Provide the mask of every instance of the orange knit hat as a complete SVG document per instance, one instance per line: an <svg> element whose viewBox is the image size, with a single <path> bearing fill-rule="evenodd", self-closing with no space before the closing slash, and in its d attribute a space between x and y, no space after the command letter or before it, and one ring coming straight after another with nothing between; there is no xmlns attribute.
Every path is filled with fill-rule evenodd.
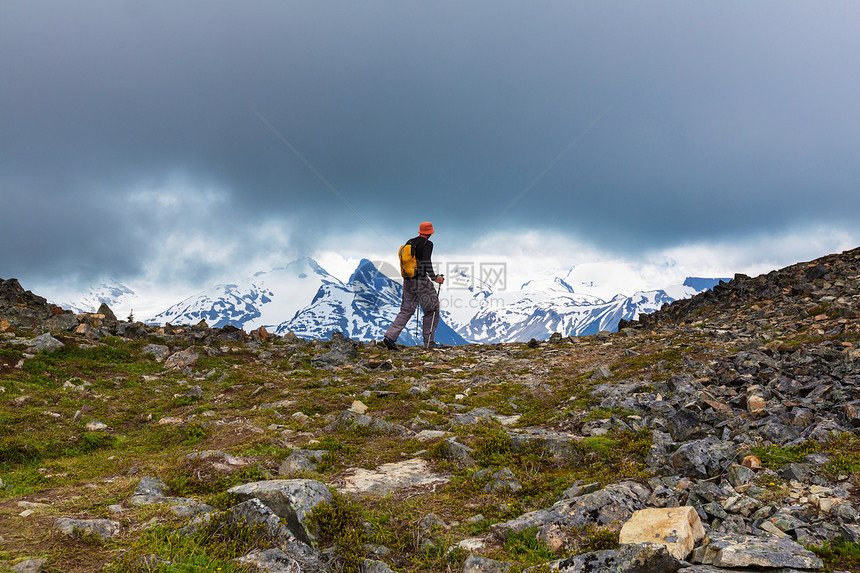
<svg viewBox="0 0 860 573"><path fill-rule="evenodd" d="M426 235L430 235L434 233L433 226L431 222L425 221L420 224L419 229L419 234Z"/></svg>

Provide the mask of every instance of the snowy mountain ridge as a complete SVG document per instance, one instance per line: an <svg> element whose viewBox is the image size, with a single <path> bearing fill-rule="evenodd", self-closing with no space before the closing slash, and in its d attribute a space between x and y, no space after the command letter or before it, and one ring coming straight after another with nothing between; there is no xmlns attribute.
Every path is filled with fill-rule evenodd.
<svg viewBox="0 0 860 573"><path fill-rule="evenodd" d="M248 331L264 326L271 332L281 335L291 332L302 338L328 339L334 331L361 341L379 340L398 312L402 294L401 279L391 277L393 266L362 259L346 283L330 274L311 258L305 257L269 271L259 272L241 281L214 285L167 308L146 321L150 324L195 324L203 320L212 328L230 324ZM607 287L585 277L583 269L577 268L525 281L518 290L498 290L471 277L459 277L466 286L458 288L450 283L440 290L441 319L436 339L444 344L495 343L544 339L558 331L564 336L590 334L603 330L615 330L621 319L635 319L642 313L650 313L675 300L689 297L716 284L719 280L689 277L684 284L626 295L616 294L607 298ZM103 302L110 306L120 301L127 303L135 294L129 287L102 284L73 304L63 305L77 311L91 311ZM414 318L398 340L404 344L419 344Z"/></svg>

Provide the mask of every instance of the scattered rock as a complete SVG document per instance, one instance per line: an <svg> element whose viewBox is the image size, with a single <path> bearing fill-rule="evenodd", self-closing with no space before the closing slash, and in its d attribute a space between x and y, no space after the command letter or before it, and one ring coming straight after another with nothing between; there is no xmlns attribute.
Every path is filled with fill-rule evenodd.
<svg viewBox="0 0 860 573"><path fill-rule="evenodd" d="M58 530L65 535L72 536L92 535L107 539L115 537L120 532L120 524L116 521L104 519L79 519L64 517L60 517L55 519L55 524Z"/></svg>
<svg viewBox="0 0 860 573"><path fill-rule="evenodd" d="M707 534L695 509L689 506L684 507L643 509L634 512L630 520L625 523L620 532L619 543L624 544L654 543L666 546L669 553L677 559L684 560L689 556L696 544L703 540Z"/></svg>
<svg viewBox="0 0 860 573"><path fill-rule="evenodd" d="M138 506L148 505L154 503L162 501L166 496L168 490L167 486L161 479L153 477L145 476L139 482L129 500L131 504Z"/></svg>
<svg viewBox="0 0 860 573"><path fill-rule="evenodd" d="M695 550L692 558L693 562L724 568L739 568L754 567L811 569L816 570L823 567L823 561L790 538L772 539L724 533L712 533L709 544Z"/></svg>
<svg viewBox="0 0 860 573"><path fill-rule="evenodd" d="M305 543L309 543L313 538L307 526L308 515L318 504L332 501L332 494L324 484L320 481L296 479L298 480L273 480L254 482L230 488L227 493L234 495L237 500L242 501L257 499L268 507L279 517L285 520L286 525L294 536Z"/></svg>
<svg viewBox="0 0 860 573"><path fill-rule="evenodd" d="M306 471L314 471L329 452L326 450L313 450L297 449L292 451L289 457L279 466L278 471L279 475L289 475Z"/></svg>
<svg viewBox="0 0 860 573"><path fill-rule="evenodd" d="M365 559L361 566L361 573L394 573L396 572L389 567L384 562L376 560Z"/></svg>
<svg viewBox="0 0 860 573"><path fill-rule="evenodd" d="M27 345L29 352L34 353L44 352L49 353L54 351L66 345L61 342L48 333L44 333L34 338L27 342Z"/></svg>
<svg viewBox="0 0 860 573"><path fill-rule="evenodd" d="M463 573L507 573L511 568L513 564L510 562L499 561L480 556L473 553L466 558L463 567Z"/></svg>
<svg viewBox="0 0 860 573"><path fill-rule="evenodd" d="M117 322L117 318L114 313L109 307L106 303L101 303L95 314L103 315L105 320L113 322Z"/></svg>
<svg viewBox="0 0 860 573"><path fill-rule="evenodd" d="M318 551L294 536L292 532L270 508L258 499L252 498L222 512L208 514L194 518L180 531L186 534L192 534L204 527L212 526L228 533L238 526L240 530L251 530L262 539L266 540L298 562L302 571L313 571L324 570Z"/></svg>
<svg viewBox="0 0 860 573"><path fill-rule="evenodd" d="M368 408L365 404L360 401L356 400L352 404L349 410L359 415L367 413Z"/></svg>
<svg viewBox="0 0 860 573"><path fill-rule="evenodd" d="M179 370L195 365L199 359L199 355L193 347L191 347L184 350L174 353L167 358L164 364L166 369L179 369Z"/></svg>
<svg viewBox="0 0 860 573"><path fill-rule="evenodd" d="M532 527L538 527L538 537L552 549L559 549L569 543L571 532L589 525L594 526L601 526L618 531L623 523L630 519L634 511L643 508L651 493L647 487L635 482L623 482L610 485L594 493L582 495L572 499L565 499L548 508L527 513L517 518L491 526L491 531L497 536L504 539L512 532L519 532Z"/></svg>
<svg viewBox="0 0 860 573"><path fill-rule="evenodd" d="M43 567L47 564L47 560L42 558L32 558L18 563L12 566L12 569L18 573L42 573Z"/></svg>
<svg viewBox="0 0 860 573"><path fill-rule="evenodd" d="M251 565L256 567L258 571L269 573L302 573L301 567L298 561L280 549L275 548L263 550L257 549L240 558L235 559L235 562L244 565Z"/></svg>

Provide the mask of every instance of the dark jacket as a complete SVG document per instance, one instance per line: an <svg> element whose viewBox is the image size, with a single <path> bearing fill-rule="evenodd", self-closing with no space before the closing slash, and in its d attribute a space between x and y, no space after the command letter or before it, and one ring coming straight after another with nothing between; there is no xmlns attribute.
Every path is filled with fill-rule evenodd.
<svg viewBox="0 0 860 573"><path fill-rule="evenodd" d="M421 279L425 277L432 279L438 278L433 269L431 258L433 247L433 243L428 239L419 235L409 240L408 243L412 245L417 262L417 267L414 279Z"/></svg>

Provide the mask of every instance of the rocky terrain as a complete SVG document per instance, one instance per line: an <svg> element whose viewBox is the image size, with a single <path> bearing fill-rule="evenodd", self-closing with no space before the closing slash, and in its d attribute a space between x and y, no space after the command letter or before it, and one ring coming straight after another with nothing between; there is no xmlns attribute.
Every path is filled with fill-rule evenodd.
<svg viewBox="0 0 860 573"><path fill-rule="evenodd" d="M322 342L207 325L158 327L116 320L108 308L79 316L51 306L10 279L0 285L0 571L324 571L589 572L860 571L860 284L860 248L755 277L742 276L634 322L621 322L619 332L499 345L466 345L433 352L411 347L395 353L337 336Z"/></svg>

